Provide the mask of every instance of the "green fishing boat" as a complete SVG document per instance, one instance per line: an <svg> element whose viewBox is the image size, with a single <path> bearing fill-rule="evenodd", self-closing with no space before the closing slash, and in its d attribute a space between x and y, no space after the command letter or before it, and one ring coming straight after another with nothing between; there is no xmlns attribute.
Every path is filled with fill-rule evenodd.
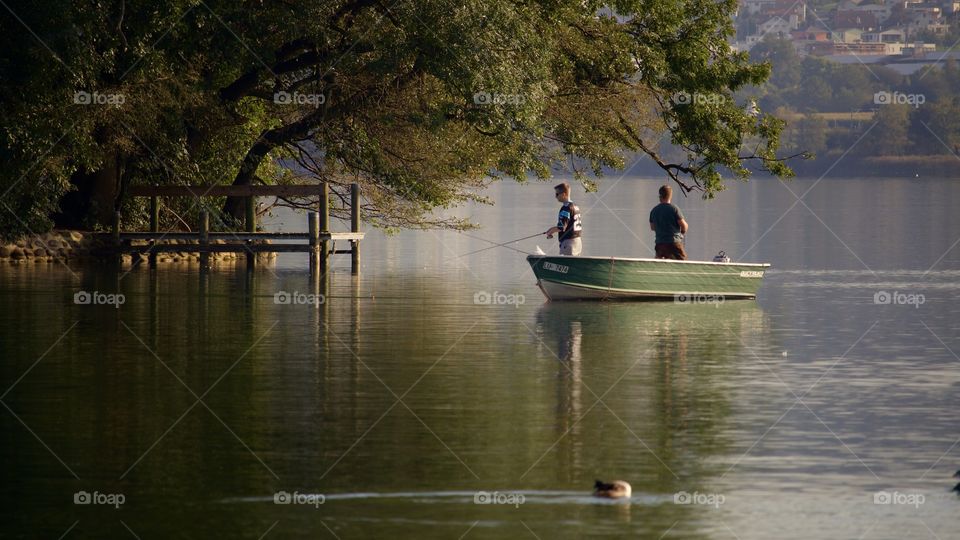
<svg viewBox="0 0 960 540"><path fill-rule="evenodd" d="M529 255L527 259L537 278L539 288L549 300L620 300L665 299L695 302L702 298L745 299L755 298L769 264L606 257Z"/></svg>

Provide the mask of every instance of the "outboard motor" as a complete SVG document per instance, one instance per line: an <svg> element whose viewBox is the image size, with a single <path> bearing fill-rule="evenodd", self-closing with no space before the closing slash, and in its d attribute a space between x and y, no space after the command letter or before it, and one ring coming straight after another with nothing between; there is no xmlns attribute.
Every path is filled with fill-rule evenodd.
<svg viewBox="0 0 960 540"><path fill-rule="evenodd" d="M722 263L728 263L730 262L730 258L726 256L724 251L721 250L713 259L713 262Z"/></svg>

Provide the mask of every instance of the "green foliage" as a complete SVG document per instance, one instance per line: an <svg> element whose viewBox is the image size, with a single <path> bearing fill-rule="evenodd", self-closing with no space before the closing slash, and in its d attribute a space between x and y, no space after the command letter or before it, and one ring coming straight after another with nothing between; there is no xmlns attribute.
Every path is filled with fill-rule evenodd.
<svg viewBox="0 0 960 540"><path fill-rule="evenodd" d="M866 155L887 156L902 155L908 153L909 147L907 138L909 126L910 105L888 105L879 109L874 118L876 124L872 130L867 133L862 143L857 149L861 153Z"/></svg>
<svg viewBox="0 0 960 540"><path fill-rule="evenodd" d="M767 38L751 50L751 57L772 63L774 69L773 77L758 89L762 109L779 111L782 116L800 117L794 111L798 111L804 115L792 123L785 137L786 148L792 152L827 152L837 156L854 147L852 155L863 157L948 154L960 148L960 125L955 120L960 110L960 70L953 61L929 67L906 78L880 65L840 64L814 57L799 58L790 42L776 38ZM857 124L832 125L813 115L819 113L851 113L855 112L877 113L872 119ZM875 102L877 92L914 96L914 105L890 105Z"/></svg>
<svg viewBox="0 0 960 540"><path fill-rule="evenodd" d="M779 176L791 174L776 154L782 123L764 114L750 114L735 92L764 82L770 66L750 64L747 55L729 50L735 0L684 0L507 2L437 0L391 3L357 0L252 3L125 0L64 3L51 0L11 1L0 19L0 155L7 166L0 173L0 231L9 236L47 228L61 198L83 180L93 187L81 193L93 224L120 208L128 216L143 216L142 204L125 196L129 186L146 184L281 183L317 179L330 182L337 202L351 181L363 184L366 219L381 227L467 226L462 222L432 218L432 210L482 198L482 190L491 180L541 178L569 170L586 184L606 168L621 168L635 151L645 153L682 187L711 196L723 188L722 170L744 179L751 173L742 165L752 159ZM680 160L665 160L657 146L663 135L684 150ZM169 225L197 210L185 200L163 217ZM682 103L678 95L706 97ZM80 91L93 103L76 103ZM740 153L746 141L753 153Z"/></svg>

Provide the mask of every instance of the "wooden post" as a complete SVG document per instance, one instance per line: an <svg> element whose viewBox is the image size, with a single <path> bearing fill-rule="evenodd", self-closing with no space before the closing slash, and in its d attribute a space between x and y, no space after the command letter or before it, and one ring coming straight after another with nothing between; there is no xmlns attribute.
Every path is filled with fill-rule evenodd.
<svg viewBox="0 0 960 540"><path fill-rule="evenodd" d="M351 183L351 232L360 232L360 186L356 183ZM359 275L360 261L359 240L351 240L351 275Z"/></svg>
<svg viewBox="0 0 960 540"><path fill-rule="evenodd" d="M204 249L209 247L209 211L205 209L200 212L199 239L199 246ZM201 251L199 257L201 270L205 270L209 268L209 261L210 253L207 251Z"/></svg>
<svg viewBox="0 0 960 540"><path fill-rule="evenodd" d="M319 226L321 235L329 232L329 197L328 184L324 181L321 185L319 204ZM329 250L328 241L324 239L320 241L320 255L319 266L320 272L325 273L327 272L329 256Z"/></svg>
<svg viewBox="0 0 960 540"><path fill-rule="evenodd" d="M115 252L115 263L118 265L122 265L122 257L120 237L120 232L121 216L120 211L116 211L114 217L112 227L112 235Z"/></svg>
<svg viewBox="0 0 960 540"><path fill-rule="evenodd" d="M159 201L157 195L151 196L150 209L150 233L159 234ZM155 268L157 261L157 255L155 251L151 249L148 256L149 266L151 268ZM156 237L149 242L151 248L156 245Z"/></svg>
<svg viewBox="0 0 960 540"><path fill-rule="evenodd" d="M310 248L311 248L309 256L309 266L311 274L319 272L319 245L318 212L308 212L308 231Z"/></svg>
<svg viewBox="0 0 960 540"><path fill-rule="evenodd" d="M252 196L246 198L246 232L252 233L256 233L256 198ZM251 270L255 269L256 262L256 253L249 249L246 256L248 270ZM252 243L252 241L248 241L248 243Z"/></svg>

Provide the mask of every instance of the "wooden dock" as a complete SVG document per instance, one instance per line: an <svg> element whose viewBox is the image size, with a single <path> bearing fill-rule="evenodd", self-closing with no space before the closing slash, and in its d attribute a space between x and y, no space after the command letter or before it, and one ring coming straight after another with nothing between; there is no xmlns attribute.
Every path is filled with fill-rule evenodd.
<svg viewBox="0 0 960 540"><path fill-rule="evenodd" d="M158 253L171 252L199 253L201 268L209 268L209 254L226 252L245 253L248 270L256 267L256 255L263 252L284 253L299 252L308 253L311 272L326 272L330 255L351 253L351 274L358 275L360 266L360 242L365 236L360 230L360 189L358 183L351 184L351 220L349 232L330 232L329 227L329 190L326 183L312 185L242 186L215 185L211 186L135 186L130 188L130 195L136 197L150 197L150 232L122 232L120 211L115 214L112 235L113 255L119 259L125 254L138 255L147 254L150 267L156 267ZM159 214L162 197L224 197L244 197L246 201L245 231L233 232L210 232L208 210L201 210L197 232L159 231ZM308 213L307 231L302 233L256 232L256 197L285 197L289 196L319 196L318 210ZM351 244L350 249L336 250L336 241L345 241ZM265 240L301 240L303 243L264 243ZM133 245L133 241L146 241L144 245ZM195 243L177 243L186 240Z"/></svg>

